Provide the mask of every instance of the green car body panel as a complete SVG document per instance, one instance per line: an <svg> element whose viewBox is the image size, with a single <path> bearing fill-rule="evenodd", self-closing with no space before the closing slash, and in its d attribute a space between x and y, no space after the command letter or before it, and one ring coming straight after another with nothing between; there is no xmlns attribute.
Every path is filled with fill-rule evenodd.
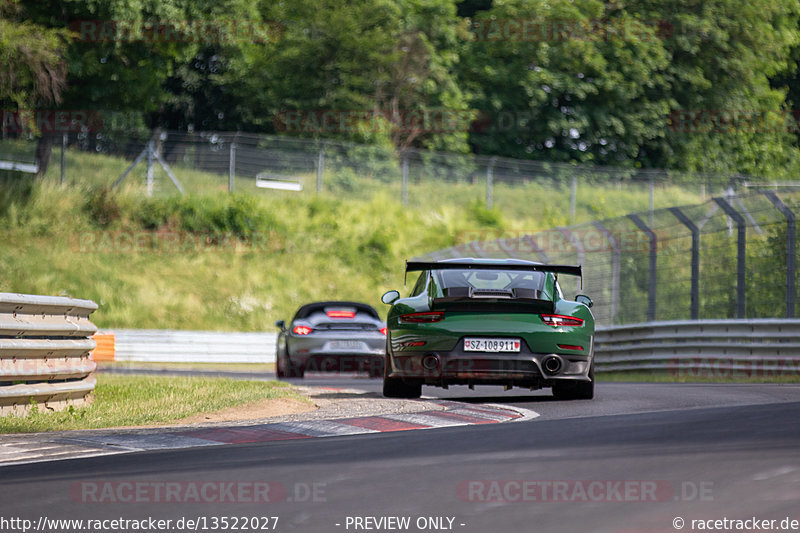
<svg viewBox="0 0 800 533"><path fill-rule="evenodd" d="M587 397L586 387L593 387L593 344L595 325L589 304L565 299L557 283L558 272L547 270L552 266L519 260L495 260L464 258L417 265L421 273L410 296L392 301L387 319L387 355L384 381L401 387L425 385L437 386L494 384L508 387L517 386L535 389L547 387L559 388L584 387L583 397ZM509 351L466 349L465 339L487 339L520 344ZM494 284L508 282L508 286L493 288L477 288L471 283L482 278ZM523 278L528 287L508 288ZM557 267L553 269L576 269L572 273L580 272L580 267Z"/></svg>

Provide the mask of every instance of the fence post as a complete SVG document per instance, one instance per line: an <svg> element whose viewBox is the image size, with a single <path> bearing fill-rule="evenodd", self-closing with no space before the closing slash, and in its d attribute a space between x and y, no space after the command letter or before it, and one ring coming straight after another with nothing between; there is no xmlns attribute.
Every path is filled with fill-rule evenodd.
<svg viewBox="0 0 800 533"><path fill-rule="evenodd" d="M575 221L576 209L577 183L577 176L573 175L572 177L570 189L570 219L573 223Z"/></svg>
<svg viewBox="0 0 800 533"><path fill-rule="evenodd" d="M402 158L402 176L401 197L402 205L408 205L408 157L406 152L404 152Z"/></svg>
<svg viewBox="0 0 800 533"><path fill-rule="evenodd" d="M316 191L318 195L322 192L323 183L324 161L324 152L322 148L320 148L318 153L317 168L317 176Z"/></svg>
<svg viewBox="0 0 800 533"><path fill-rule="evenodd" d="M649 260L648 283L648 300L647 321L654 321L656 312L657 264L657 237L654 231L644 223L644 222L637 214L629 214L628 217L641 231L648 235L649 241Z"/></svg>
<svg viewBox="0 0 800 533"><path fill-rule="evenodd" d="M65 174L66 158L65 154L67 146L68 140L68 135L65 131L62 135L62 141L60 163L60 182L61 186L64 186L66 182Z"/></svg>
<svg viewBox="0 0 800 533"><path fill-rule="evenodd" d="M612 247L612 261L611 296L611 324L616 323L619 306L620 280L620 259L621 252L618 240L614 238L613 234L599 221L594 221L593 226L599 230Z"/></svg>
<svg viewBox="0 0 800 533"><path fill-rule="evenodd" d="M691 319L697 320L699 315L699 248L700 240L699 229L678 207L673 207L668 210L685 226L690 230L692 238L691 265Z"/></svg>
<svg viewBox="0 0 800 533"><path fill-rule="evenodd" d="M154 183L153 167L154 153L154 142L152 138L148 142L146 150L147 150L147 171L146 176L147 196L151 197L153 193Z"/></svg>
<svg viewBox="0 0 800 533"><path fill-rule="evenodd" d="M229 167L229 171L228 190L229 194L233 194L234 190L235 176L235 166L236 146L236 142L231 142L230 146Z"/></svg>
<svg viewBox="0 0 800 533"><path fill-rule="evenodd" d="M737 318L745 318L746 310L746 279L745 275L746 261L746 223L744 217L737 211L723 198L717 197L713 199L737 225Z"/></svg>
<svg viewBox="0 0 800 533"><path fill-rule="evenodd" d="M651 227L653 225L654 213L654 199L655 185L655 181L652 175L649 180L649 216L648 220Z"/></svg>
<svg viewBox="0 0 800 533"><path fill-rule="evenodd" d="M493 199L493 170L495 162L497 158L493 156L488 163L487 172L486 197L486 203L487 209L492 209Z"/></svg>
<svg viewBox="0 0 800 533"><path fill-rule="evenodd" d="M796 217L793 211L781 201L773 191L761 191L785 217L787 222L787 227L786 248L787 254L786 267L787 271L786 276L786 318L793 318L795 313L795 301L796 297L795 290L796 255Z"/></svg>

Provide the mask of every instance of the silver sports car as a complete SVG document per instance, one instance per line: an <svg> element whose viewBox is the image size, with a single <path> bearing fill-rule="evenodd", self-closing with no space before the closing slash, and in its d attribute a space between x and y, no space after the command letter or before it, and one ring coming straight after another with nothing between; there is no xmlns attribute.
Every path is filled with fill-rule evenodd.
<svg viewBox="0 0 800 533"><path fill-rule="evenodd" d="M279 378L289 377L302 378L306 371L341 372L367 371L371 377L382 377L385 356L386 326L372 306L363 303L346 301L328 301L311 303L300 307L288 327L284 320L279 320L274 324L281 330L277 340L277 354L276 373Z"/></svg>

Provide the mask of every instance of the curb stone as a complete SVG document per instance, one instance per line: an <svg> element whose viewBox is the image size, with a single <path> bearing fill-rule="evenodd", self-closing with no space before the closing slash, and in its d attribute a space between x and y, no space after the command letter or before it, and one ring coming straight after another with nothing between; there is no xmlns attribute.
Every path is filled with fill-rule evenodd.
<svg viewBox="0 0 800 533"><path fill-rule="evenodd" d="M355 399L332 401L333 406L323 406L318 411L245 422L225 422L149 428L86 430L0 436L0 467L21 464L126 453L149 450L181 449L202 446L278 441L471 425L499 423L517 420L528 420L538 415L530 411L510 406L465 403L446 400L388 400L354 389L312 389L303 387L303 392L315 400L332 392L338 396L362 396ZM354 403L348 407L341 403Z"/></svg>

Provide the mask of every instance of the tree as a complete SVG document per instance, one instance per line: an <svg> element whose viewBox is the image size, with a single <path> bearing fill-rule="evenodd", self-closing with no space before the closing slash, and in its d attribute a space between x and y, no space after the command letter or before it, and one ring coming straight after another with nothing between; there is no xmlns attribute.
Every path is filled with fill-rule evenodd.
<svg viewBox="0 0 800 533"><path fill-rule="evenodd" d="M247 89L252 112L251 123L266 130L287 132L292 135L341 138L360 142L389 143L401 150L412 146L464 151L468 124L440 126L441 112L465 113L469 110L453 69L457 63L458 21L453 4L445 0L426 2L415 0L366 0L359 2L340 0L299 0L285 3L265 2L262 10L266 19L286 22L286 34L266 53L254 58ZM325 111L337 113L338 122L319 123L332 116ZM287 112L299 119L287 120Z"/></svg>
<svg viewBox="0 0 800 533"><path fill-rule="evenodd" d="M662 39L670 61L662 71L671 113L664 137L648 140L642 147L643 161L652 166L732 174L736 172L772 176L786 175L797 170L798 157L790 131L796 124L785 124L786 89L771 87L770 80L795 70L792 49L798 45L798 4L791 0L740 2L733 0L715 0L699 3L692 0L633 0L627 4L626 10L645 19L659 20L671 30Z"/></svg>
<svg viewBox="0 0 800 533"><path fill-rule="evenodd" d="M35 111L46 105L57 104L61 101L66 79L66 64L62 57L67 35L65 31L49 29L22 19L19 6L12 2L7 2L0 6L0 62L4 66L0 70L0 101L7 110L12 107L18 110L10 125L4 116L3 133L8 125L13 130L25 129L37 133L38 126ZM46 170L50 154L50 145L40 141L37 145L35 158L39 171L39 175L43 175Z"/></svg>
<svg viewBox="0 0 800 533"><path fill-rule="evenodd" d="M634 17L611 4L590 0L575 2L565 0L547 1L512 1L495 4L491 10L479 13L471 22L472 40L465 45L460 73L481 116L470 136L470 142L477 153L535 159L631 165L639 155L639 147L647 141L665 137L664 118L670 108L662 72L669 60L657 35L658 28Z"/></svg>

